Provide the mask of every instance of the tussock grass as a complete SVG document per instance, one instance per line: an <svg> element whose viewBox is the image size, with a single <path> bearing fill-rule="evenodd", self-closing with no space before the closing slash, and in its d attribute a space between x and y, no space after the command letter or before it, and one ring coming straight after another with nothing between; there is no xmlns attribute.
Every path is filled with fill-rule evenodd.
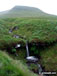
<svg viewBox="0 0 57 76"><path fill-rule="evenodd" d="M0 48L4 48L8 46L12 47L11 46L12 43L16 43L22 41L20 42L25 42L25 40L18 38L20 39L16 39L12 37L13 35L17 34L18 35L25 36L29 42L36 41L36 42L39 41L44 43L45 42L52 43L57 41L57 19L55 18L50 18L52 17L48 18L42 17L44 18L40 17L42 18L38 17L40 18L12 18L0 19ZM56 67L57 69L57 60L56 62L57 58L57 52L56 54L57 49L57 45L52 46L52 44L50 48L45 48L47 49L43 50L43 53L41 50L41 55L43 59L42 62L42 63L46 68L48 70L53 70L51 69L56 70L57 70ZM16 63L19 61L15 61L10 58L8 58L4 59L4 53L1 52L0 59L2 59L3 63L5 61L6 64L9 62L6 60L11 59L11 62L10 63L12 67L16 68L16 67L20 65L17 65L20 63ZM15 31L11 34L8 33L11 28L15 26L18 26L19 28L19 29ZM22 75L20 71L21 76L23 75L24 76L29 76L30 75L28 72L29 75L26 74L26 70L24 74L24 70L21 72L23 73ZM20 67L17 68L18 73L19 75L19 71L18 68ZM5 75L5 71L4 69L4 73ZM51 63L55 62L54 63L54 64ZM22 63L19 64L22 65ZM3 76L3 74L0 75ZM8 68L10 65L7 67ZM17 66L15 67L13 66ZM33 76L32 74L31 76ZM6 69L6 66L5 67Z"/></svg>
<svg viewBox="0 0 57 76"><path fill-rule="evenodd" d="M45 49L41 52L40 52L42 60L41 61L43 65L44 67L45 65L45 69L48 71L56 71L57 73L57 44L53 45L55 46L50 46L50 47Z"/></svg>
<svg viewBox="0 0 57 76"><path fill-rule="evenodd" d="M41 18L43 19L39 18L8 18L4 19L0 19L0 45L3 46L5 44L9 44L10 45L12 43L21 41L25 42L26 41L20 38L18 39L13 38L12 36L16 34L19 35L24 36L28 39L26 40L29 40L29 42L33 41L37 41L48 42L49 43L57 40L57 23L56 19L51 19L53 18L49 19ZM7 33L10 31L8 30L14 27L14 26L18 26L19 28L19 29L15 31L11 34Z"/></svg>
<svg viewBox="0 0 57 76"><path fill-rule="evenodd" d="M28 70L28 68L24 65L23 65L21 61L17 60L14 60L7 55L7 53L0 51L0 76L37 76L37 75Z"/></svg>

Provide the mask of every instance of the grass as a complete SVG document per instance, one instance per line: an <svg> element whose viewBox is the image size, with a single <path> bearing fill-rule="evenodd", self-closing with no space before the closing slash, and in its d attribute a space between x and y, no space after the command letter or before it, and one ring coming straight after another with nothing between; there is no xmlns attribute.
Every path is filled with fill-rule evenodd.
<svg viewBox="0 0 57 76"><path fill-rule="evenodd" d="M40 17L40 19L36 18L31 19L33 18L10 18L12 19L8 18L10 19L0 19L0 42L1 46L5 44L4 43L8 44L19 41L24 41L25 43L25 40L20 39L16 39L12 37L12 35L17 34L23 36L24 36L28 39L26 40L29 40L29 42L34 41L40 41L45 42L49 42L49 43L57 40L57 23L56 19L43 19L45 18L41 19ZM8 33L9 29L10 29L15 26L18 26L20 28L16 31L15 31L11 34Z"/></svg>
<svg viewBox="0 0 57 76"><path fill-rule="evenodd" d="M14 60L7 55L7 53L0 51L0 76L37 76L37 75L32 73L32 72L28 70L28 68L24 65L23 64L20 60L16 61L18 60Z"/></svg>
<svg viewBox="0 0 57 76"><path fill-rule="evenodd" d="M57 73L57 44L53 45L55 46L50 46L50 47L43 50L41 51L43 52L40 52L42 60L41 63L42 61L43 66L45 66L45 69L48 71L56 71Z"/></svg>
<svg viewBox="0 0 57 76"><path fill-rule="evenodd" d="M24 37L25 36L28 41L29 39L29 42L33 42L31 41L36 42L43 42L44 43L45 42L52 43L57 41L57 19L55 18L50 18L52 17L48 18L42 17L44 18L40 17L38 18L12 18L0 19L0 48L4 48L4 49L9 46L10 47L12 47L12 44L16 43L15 44L20 42L24 43L23 42L25 43L25 40L18 38L20 39L16 39L12 37L12 36L16 34L19 35L23 36ZM48 71L53 71L51 70L56 71L57 71L57 44L54 43L53 47L52 45L49 47L45 47L47 48L43 50L42 48L40 55L41 54L42 59L41 62L45 67L45 69L50 70ZM6 68L10 68L9 69L14 71L12 72L16 72L15 76L16 75L17 76L18 73L19 75L19 70L18 66L19 68L19 63L21 65L23 64L21 63L22 62L18 63L20 61L16 61L14 60L10 58L8 58L8 57L6 53L5 56L6 54L7 58L5 59L3 51L2 53L1 51L0 55L0 59L3 63L2 64L7 64L7 66L9 62L10 63L9 66L7 67L6 66L2 67L2 71L3 69L4 73L1 71L1 76L6 73L5 71L7 71L3 68L5 67ZM15 26L17 26L20 28L18 30L14 31L12 32L14 33L10 34L8 33L11 28ZM24 73L25 70L22 70L22 72L20 72L21 75L19 76L29 76L30 74L30 72L26 73L28 72ZM17 70L15 70L10 67L9 67L10 65L11 64L12 67L16 69ZM10 59L11 59L11 63L10 60L8 63L7 59ZM5 61L5 63L3 62ZM33 76L32 74L31 76ZM20 54L21 56L21 53ZM13 64L14 63L16 64ZM17 67L16 65L17 64ZM21 69L21 67L20 68Z"/></svg>

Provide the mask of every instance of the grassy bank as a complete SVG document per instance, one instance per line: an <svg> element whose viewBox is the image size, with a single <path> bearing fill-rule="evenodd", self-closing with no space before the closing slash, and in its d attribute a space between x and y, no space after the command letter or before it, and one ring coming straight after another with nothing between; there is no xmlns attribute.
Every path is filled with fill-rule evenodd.
<svg viewBox="0 0 57 76"><path fill-rule="evenodd" d="M47 47L44 48L46 49L41 49L41 50L40 54L42 59L41 60L42 65L44 65L46 70L51 71L57 71L57 43L56 45L57 41L57 22L56 18L46 18L42 17L44 18L14 18L0 19L0 48L4 49L3 50L7 48L8 47L10 48L14 46L14 44L20 43L24 43L27 42L23 39L19 38L20 39L13 38L13 35L17 34L18 35L25 37L26 37L27 41L28 39L30 43L34 42L38 43L39 42L43 44L41 45L46 45L43 43L48 42L46 43L51 45ZM10 76L10 75L13 76L18 76L16 75L21 76L33 76L32 72L31 74L30 71L26 71L28 70L25 65L25 68L24 66L20 61L16 60L16 61L10 58L6 53L2 52L0 52L0 55L1 67L2 65L1 70L1 76L5 76L3 75L8 76L6 75ZM14 26L18 26L18 30L14 31L10 34L9 33L9 29L13 28ZM19 53L20 58L21 57L21 53ZM24 68L25 70L22 69ZM7 70L9 69L10 71ZM8 66L5 66L6 65ZM9 75L8 74L9 72Z"/></svg>
<svg viewBox="0 0 57 76"><path fill-rule="evenodd" d="M45 66L46 71L56 71L57 73L57 44L53 45L55 46L50 46L50 47L43 50L41 51L43 52L40 52L42 60L41 58L41 61L43 65L44 66Z"/></svg>
<svg viewBox="0 0 57 76"><path fill-rule="evenodd" d="M46 19L42 18L44 19L38 18L40 19L36 18L31 19L33 18L10 18L8 19L0 19L0 41L1 43L0 44L8 43L6 44L12 43L17 41L21 41L21 39L16 39L12 37L15 33L16 34L18 35L25 36L31 43L32 40L36 41L40 41L45 42L43 41L49 42L49 43L54 41L57 40L57 23L56 19ZM11 34L7 33L10 31L8 30L14 27L14 26L18 26L19 29L15 31Z"/></svg>
<svg viewBox="0 0 57 76"><path fill-rule="evenodd" d="M0 51L0 76L38 76L34 74L30 71L28 69L25 65L23 65L21 61L17 60L19 61L15 60L14 60L8 56L5 52Z"/></svg>

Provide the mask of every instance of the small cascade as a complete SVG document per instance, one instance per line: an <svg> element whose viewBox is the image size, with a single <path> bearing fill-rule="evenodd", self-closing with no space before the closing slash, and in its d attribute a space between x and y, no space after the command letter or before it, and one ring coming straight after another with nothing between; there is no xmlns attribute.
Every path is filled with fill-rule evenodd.
<svg viewBox="0 0 57 76"><path fill-rule="evenodd" d="M35 63L38 67L38 74L40 75L42 72L42 68L40 64L38 64L38 58L37 58L34 56L29 56L29 52L28 45L28 40L26 43L26 47L27 55L26 59L28 62L28 64L33 63Z"/></svg>
<svg viewBox="0 0 57 76"><path fill-rule="evenodd" d="M26 42L26 45L27 57L29 57L29 51L28 46L28 42Z"/></svg>
<svg viewBox="0 0 57 76"><path fill-rule="evenodd" d="M18 44L14 47L17 48L22 47L20 46L22 45Z"/></svg>
<svg viewBox="0 0 57 76"><path fill-rule="evenodd" d="M9 30L9 33L11 33L15 30L18 30L18 26L15 26Z"/></svg>
<svg viewBox="0 0 57 76"><path fill-rule="evenodd" d="M42 73L42 68L40 64L37 64L38 68L39 75L40 74Z"/></svg>
<svg viewBox="0 0 57 76"><path fill-rule="evenodd" d="M29 53L28 41L27 40L25 37L17 35L12 36L15 38L20 38L26 40L26 49L27 55L26 59L28 63L35 63L38 67L38 71L40 75L42 71L42 68L40 64L38 64L38 58L34 57L35 56L30 56ZM18 29L18 27L16 26L8 31L10 32L8 33L12 33L13 31ZM15 48L18 48L22 45L19 44L17 44ZM16 56L18 56L17 53Z"/></svg>
<svg viewBox="0 0 57 76"><path fill-rule="evenodd" d="M10 28L9 33L12 33L12 30Z"/></svg>
<svg viewBox="0 0 57 76"><path fill-rule="evenodd" d="M16 38L20 38L19 35L15 35L12 37Z"/></svg>

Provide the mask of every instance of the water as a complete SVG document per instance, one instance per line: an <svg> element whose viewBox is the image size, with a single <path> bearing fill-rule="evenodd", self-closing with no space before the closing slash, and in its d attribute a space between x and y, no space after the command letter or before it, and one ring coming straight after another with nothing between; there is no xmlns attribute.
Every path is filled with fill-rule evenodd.
<svg viewBox="0 0 57 76"><path fill-rule="evenodd" d="M28 42L29 41L26 41L26 45L27 57L30 57L29 54ZM39 72L40 75L42 71L42 69L41 65L37 63L38 68ZM19 28L15 27L14 26L13 30L17 30ZM15 38L19 38L19 36L18 35L14 35ZM12 33L12 30L9 30L9 33ZM20 45L16 46L19 47L20 47ZM22 38L23 38L23 37L22 36ZM34 58L34 57L33 56L33 58Z"/></svg>
<svg viewBox="0 0 57 76"><path fill-rule="evenodd" d="M38 69L40 71L38 71L40 75L42 73L42 69L41 65L37 63ZM31 57L29 55L28 43L27 41L26 44L26 45L27 57ZM34 58L33 56L32 60Z"/></svg>
<svg viewBox="0 0 57 76"><path fill-rule="evenodd" d="M18 26L16 26L12 28L9 30L9 33L11 33L15 30L18 30Z"/></svg>
<svg viewBox="0 0 57 76"><path fill-rule="evenodd" d="M15 35L12 37L16 38L20 38L19 35Z"/></svg>
<svg viewBox="0 0 57 76"><path fill-rule="evenodd" d="M17 48L21 47L20 43L19 45L18 43L15 48Z"/></svg>
<svg viewBox="0 0 57 76"><path fill-rule="evenodd" d="M12 30L9 30L9 33L12 33Z"/></svg>
<svg viewBox="0 0 57 76"><path fill-rule="evenodd" d="M42 68L40 64L37 64L39 72L40 75L42 72Z"/></svg>
<svg viewBox="0 0 57 76"><path fill-rule="evenodd" d="M18 30L18 26L15 26L11 29L15 30Z"/></svg>
<svg viewBox="0 0 57 76"><path fill-rule="evenodd" d="M28 42L26 42L26 45L27 57L29 57L29 51L28 46Z"/></svg>

